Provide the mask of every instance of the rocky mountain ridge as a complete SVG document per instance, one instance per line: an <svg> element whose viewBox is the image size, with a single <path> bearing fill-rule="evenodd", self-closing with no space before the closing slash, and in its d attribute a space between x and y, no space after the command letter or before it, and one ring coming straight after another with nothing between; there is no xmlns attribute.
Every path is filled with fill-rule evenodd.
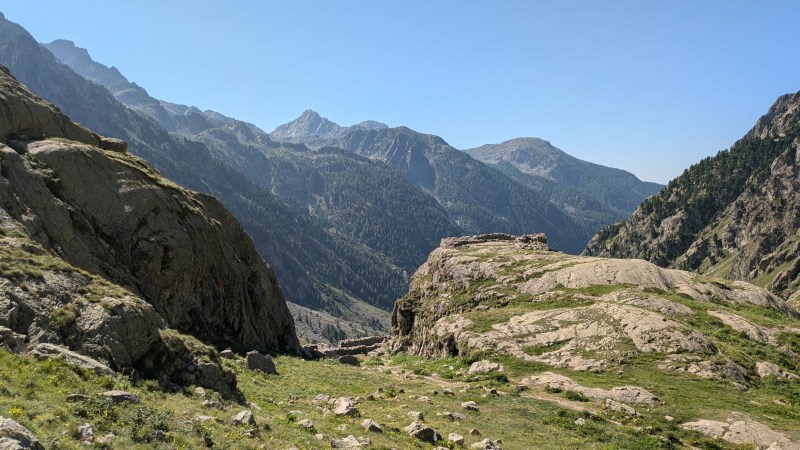
<svg viewBox="0 0 800 450"><path fill-rule="evenodd" d="M663 186L657 183L643 182L631 173L581 160L570 155L555 147L547 141L536 138L517 138L497 144L489 144L464 151L479 160L496 166L508 163L521 172L539 178L543 178L559 184L563 190L574 189L598 201L615 214L622 214L626 217L644 199L658 192Z"/></svg>
<svg viewBox="0 0 800 450"><path fill-rule="evenodd" d="M789 299L797 299L798 276L796 252L797 235L800 225L795 218L798 204L797 183L797 154L800 143L800 93L782 96L745 136L728 150L706 159L688 169L657 195L643 203L626 222L611 226L597 234L587 246L586 254L644 258L663 266L693 270L733 279L751 281Z"/></svg>

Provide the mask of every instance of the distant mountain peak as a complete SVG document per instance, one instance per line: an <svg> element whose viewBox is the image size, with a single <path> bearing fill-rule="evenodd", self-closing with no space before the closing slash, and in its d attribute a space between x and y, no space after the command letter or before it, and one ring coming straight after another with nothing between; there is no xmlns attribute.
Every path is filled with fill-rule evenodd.
<svg viewBox="0 0 800 450"><path fill-rule="evenodd" d="M271 134L273 138L282 139L301 137L332 137L338 134L344 128L337 124L321 116L315 111L307 109L296 119L286 124L278 126Z"/></svg>

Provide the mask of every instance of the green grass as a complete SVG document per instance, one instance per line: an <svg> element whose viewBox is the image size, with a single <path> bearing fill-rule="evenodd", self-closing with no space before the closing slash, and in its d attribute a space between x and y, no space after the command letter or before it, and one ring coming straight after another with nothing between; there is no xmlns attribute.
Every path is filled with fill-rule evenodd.
<svg viewBox="0 0 800 450"><path fill-rule="evenodd" d="M569 340L560 341L549 344L543 345L539 345L524 347L523 350L526 354L533 356L538 356L546 353L551 352L558 350L568 344Z"/></svg>
<svg viewBox="0 0 800 450"><path fill-rule="evenodd" d="M666 429L639 431L633 427L615 425L595 413L570 411L554 403L518 394L485 397L486 380L467 382L444 376L449 370L456 378L467 366L466 360L459 358L424 360L409 356L396 356L386 365L380 359L358 367L342 365L330 360L308 361L280 355L276 360L280 375L266 375L248 370L242 359L225 360L225 366L237 372L241 389L252 404L261 435L256 438L244 437L245 429L231 425L228 420L244 406L224 401L224 410L201 407L202 399L187 393L164 393L151 381L135 382L124 376L102 377L71 368L58 361L40 361L0 351L0 415L14 418L30 429L50 449L85 449L75 438L79 424L90 422L99 437L109 432L116 434L111 449L160 449L231 448L320 448L329 445L316 440L314 434L298 427L295 422L306 417L315 423L315 431L333 437L343 437L349 434L371 438L373 448L429 448L407 436L402 429L412 421L405 414L411 410L422 411L426 423L445 435L453 431L465 436L467 446L486 437L503 440L503 447L511 449L540 448L676 448L679 440L697 439L694 435ZM360 417L342 418L324 414L311 400L317 395L365 397L381 386L385 394L375 401L359 401ZM103 399L98 393L111 388L119 388L135 393L143 400L139 405L118 405ZM366 433L359 425L364 417L384 424L384 433ZM190 419L199 414L217 416L225 423L193 424ZM413 366L440 375L432 379L408 373ZM459 404L471 400L479 404L480 412L463 412ZM447 411L462 412L468 417L462 421L451 421L441 414ZM89 400L69 403L65 397L72 393L86 394ZM469 428L478 428L484 436L469 436ZM440 394L447 385L455 392L454 396ZM404 374L391 373L392 366L404 368ZM578 418L584 418L586 425L574 425ZM417 400L421 396L429 397L430 403Z"/></svg>
<svg viewBox="0 0 800 450"><path fill-rule="evenodd" d="M593 285L581 288L573 288L559 287L554 290L573 295L578 294L586 295L595 297L599 297L621 289L631 288L633 286L622 284L611 284L605 285Z"/></svg>

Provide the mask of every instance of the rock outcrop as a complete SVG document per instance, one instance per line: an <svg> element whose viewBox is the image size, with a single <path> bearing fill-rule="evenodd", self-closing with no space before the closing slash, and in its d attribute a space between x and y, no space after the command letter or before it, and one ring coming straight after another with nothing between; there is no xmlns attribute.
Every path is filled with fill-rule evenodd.
<svg viewBox="0 0 800 450"><path fill-rule="evenodd" d="M645 354L657 356L659 369L688 372L700 377L727 381L743 388L751 385L759 376L749 359L733 359L721 350L727 344L711 337L719 326L765 347L771 347L791 357L793 350L770 337L784 332L794 336L797 313L783 300L763 289L746 283L717 280L682 271L665 269L643 260L622 260L572 256L547 250L546 244L533 245L519 241L547 242L544 238L526 239L498 235L445 240L413 276L409 293L397 302L392 317L393 337L389 348L431 357L462 355L502 355L579 371L604 372ZM752 310L784 317L786 325L774 327L760 326L736 315L737 309ZM775 365L787 359L775 357Z"/></svg>
<svg viewBox="0 0 800 450"><path fill-rule="evenodd" d="M289 312L273 273L256 252L251 241L233 217L213 198L183 189L163 177L142 160L126 152L126 143L101 137L72 122L51 105L35 97L3 68L0 72L0 200L0 325L12 333L3 333L3 346L18 347L20 335L29 345L53 343L106 363L112 369L134 369L146 376L184 384L196 383L235 396L235 376L221 367L215 351L195 340L246 350L298 352L299 346ZM168 330L174 328L193 337Z"/></svg>

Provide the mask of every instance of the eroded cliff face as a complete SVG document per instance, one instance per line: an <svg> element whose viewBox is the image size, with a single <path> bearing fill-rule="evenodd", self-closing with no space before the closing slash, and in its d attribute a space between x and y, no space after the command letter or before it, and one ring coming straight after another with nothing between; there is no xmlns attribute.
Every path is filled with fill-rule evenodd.
<svg viewBox="0 0 800 450"><path fill-rule="evenodd" d="M200 358L204 364L165 364L178 353L192 360L191 339L165 329L172 328L207 343L243 350L295 352L299 349L293 321L272 270L256 252L251 239L216 199L186 190L164 178L142 160L125 151L126 143L101 137L72 122L51 105L35 97L4 69L0 70L0 113L2 119L0 147L0 322L30 344L55 342L108 362L115 368L132 368L160 377L157 372L174 371L166 378L185 378L192 383L216 370L215 381L226 378L213 351ZM197 378L185 375L196 370Z"/></svg>
<svg viewBox="0 0 800 450"><path fill-rule="evenodd" d="M797 313L784 301L764 289L747 283L708 278L680 270L664 269L645 261L571 256L534 245L543 239L496 237L490 236L444 241L414 275L409 293L397 302L392 316L393 335L392 348L428 357L484 355L515 358L578 371L604 372L634 361L647 361L655 371L687 372L705 378L728 381L747 389L758 377L754 360L739 353L736 334L746 335L747 346L755 342L765 360L758 363L780 365L780 370L797 371L797 365L785 363L798 356L784 339L797 339L800 331ZM731 333L730 342L721 333Z"/></svg>

